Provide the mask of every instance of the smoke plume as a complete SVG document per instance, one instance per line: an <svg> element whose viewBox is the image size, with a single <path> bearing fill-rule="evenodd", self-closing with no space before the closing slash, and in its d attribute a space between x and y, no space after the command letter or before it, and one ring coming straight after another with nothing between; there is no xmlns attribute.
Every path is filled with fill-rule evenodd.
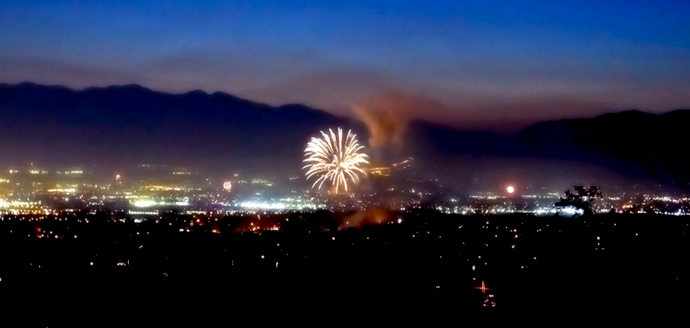
<svg viewBox="0 0 690 328"><path fill-rule="evenodd" d="M369 143L371 147L377 148L387 145L398 145L402 144L405 131L407 127L408 117L403 113L399 111L400 107L400 103L393 98L387 97L378 97L369 101L353 105L353 110L358 117L366 124L369 131Z"/></svg>
<svg viewBox="0 0 690 328"><path fill-rule="evenodd" d="M409 122L414 119L430 119L443 116L447 111L446 107L439 102L413 96L401 92L386 90L379 93L375 96L352 104L351 108L358 118L365 123L369 132L369 143L371 150L370 156L373 161L386 163L405 154L404 142Z"/></svg>

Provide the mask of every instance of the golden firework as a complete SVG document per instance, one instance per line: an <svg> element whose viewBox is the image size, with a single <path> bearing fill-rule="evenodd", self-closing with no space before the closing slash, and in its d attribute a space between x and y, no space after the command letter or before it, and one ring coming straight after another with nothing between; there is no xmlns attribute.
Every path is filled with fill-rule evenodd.
<svg viewBox="0 0 690 328"><path fill-rule="evenodd" d="M367 175L359 166L362 164L368 164L367 155L359 152L364 146L359 145L355 135L348 131L347 136L343 139L343 131L339 127L337 135L329 128L330 135L322 131L323 138L312 138L305 150L305 155L307 158L303 161L308 163L303 169L309 168L305 175L308 181L313 175L319 178L312 184L312 188L319 184L319 190L325 181L330 181L336 193L340 190L348 191L348 181L355 184L359 182L359 174Z"/></svg>

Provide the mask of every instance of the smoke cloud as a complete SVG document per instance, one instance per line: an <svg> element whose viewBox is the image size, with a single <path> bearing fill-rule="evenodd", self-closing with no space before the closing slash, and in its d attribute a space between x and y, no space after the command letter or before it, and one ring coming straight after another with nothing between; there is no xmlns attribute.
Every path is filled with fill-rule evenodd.
<svg viewBox="0 0 690 328"><path fill-rule="evenodd" d="M352 215L346 217L338 228L338 230L353 228L358 228L360 229L365 226L372 225L380 225L388 223L392 220L392 213L388 210L384 208L372 208L374 209L364 210L358 211Z"/></svg>
<svg viewBox="0 0 690 328"><path fill-rule="evenodd" d="M407 127L407 122L408 118L401 113L396 112L395 102L387 98L380 98L369 102L356 104L352 107L355 114L366 124L369 131L369 143L371 147L377 148L387 145L400 145L403 140L404 133Z"/></svg>
<svg viewBox="0 0 690 328"><path fill-rule="evenodd" d="M351 107L356 116L367 125L370 135L369 143L373 149L388 146L402 145L410 121L421 119L468 131L487 131L505 134L513 134L537 122L551 120L570 118L591 117L618 110L615 106L607 103L580 99L572 95L556 95L528 97L504 97L497 95L489 102L482 100L484 96L467 93L461 93L453 99L438 100L426 97L422 97L399 91L386 90L364 101L354 102Z"/></svg>
<svg viewBox="0 0 690 328"><path fill-rule="evenodd" d="M436 117L440 116L439 113L446 112L445 105L435 101L423 99L399 92L391 91L384 91L375 96L364 101L360 101L355 103L351 106L353 111L366 125L370 133L369 143L372 148L379 148L385 146L401 146L404 140L404 136L410 120L419 118Z"/></svg>

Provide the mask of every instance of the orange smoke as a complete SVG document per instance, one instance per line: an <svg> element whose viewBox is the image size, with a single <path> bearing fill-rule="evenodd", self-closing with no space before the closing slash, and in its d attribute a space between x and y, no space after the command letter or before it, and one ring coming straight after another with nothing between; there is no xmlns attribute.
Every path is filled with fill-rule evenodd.
<svg viewBox="0 0 690 328"><path fill-rule="evenodd" d="M341 224L338 228L338 230L345 229L353 227L356 228L360 228L367 225L379 225L388 223L391 219L391 212L385 209L381 208L375 208L369 210L359 211L352 215L347 217L343 220Z"/></svg>
<svg viewBox="0 0 690 328"><path fill-rule="evenodd" d="M370 99L352 104L352 111L367 125L370 134L369 145L374 148L391 145L401 145L404 140L404 135L407 129L408 122L412 119L419 118L431 118L445 112L445 106L439 102L423 99L398 92L390 91L385 91Z"/></svg>
<svg viewBox="0 0 690 328"><path fill-rule="evenodd" d="M370 135L369 142L370 146L375 148L387 145L398 145L402 143L407 123L407 119L399 115L394 111L392 106L375 107L371 106L353 105L353 110L357 115L368 127Z"/></svg>

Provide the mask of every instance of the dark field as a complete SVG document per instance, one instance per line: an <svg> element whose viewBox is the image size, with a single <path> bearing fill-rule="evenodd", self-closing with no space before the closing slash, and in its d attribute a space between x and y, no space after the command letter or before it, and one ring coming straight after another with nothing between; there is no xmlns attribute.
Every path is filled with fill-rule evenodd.
<svg viewBox="0 0 690 328"><path fill-rule="evenodd" d="M196 320L230 326L238 321L262 324L275 321L323 326L351 321L361 326L418 323L422 325L452 324L478 320L482 322L547 321L557 326L574 320L612 326L621 314L634 321L640 318L659 320L681 317L688 307L688 267L690 218L646 215L599 215L577 219L518 216L454 216L422 211L403 215L401 222L339 231L325 231L308 224L311 216L306 214L302 223L295 214L283 230L237 234L222 230L221 234L194 230L179 232L187 217L166 218L160 221L116 222L94 217L87 223L71 216L64 220L46 219L39 222L6 216L0 224L0 290L3 320L24 323L16 326L206 326ZM485 304L480 287L483 280L493 297Z"/></svg>

